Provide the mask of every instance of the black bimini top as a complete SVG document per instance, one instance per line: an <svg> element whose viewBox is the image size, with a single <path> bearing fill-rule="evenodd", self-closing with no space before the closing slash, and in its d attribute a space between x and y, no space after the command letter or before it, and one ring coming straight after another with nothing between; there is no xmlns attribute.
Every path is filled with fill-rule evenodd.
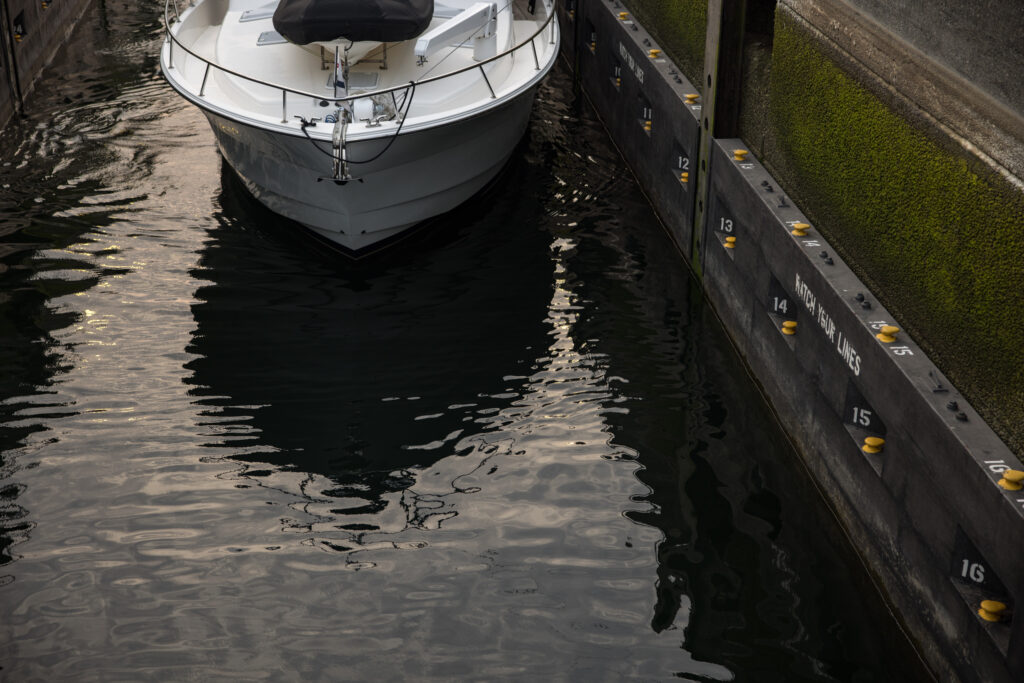
<svg viewBox="0 0 1024 683"><path fill-rule="evenodd" d="M433 16L434 0L281 0L273 16L274 29L292 43L303 45L315 42L329 42L337 40L395 42L414 38L426 30Z"/></svg>

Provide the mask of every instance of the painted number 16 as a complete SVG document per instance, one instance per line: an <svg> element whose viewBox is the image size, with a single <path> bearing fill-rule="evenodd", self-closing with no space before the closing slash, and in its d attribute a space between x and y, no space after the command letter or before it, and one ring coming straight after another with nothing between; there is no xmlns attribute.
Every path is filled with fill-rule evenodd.
<svg viewBox="0 0 1024 683"><path fill-rule="evenodd" d="M961 575L963 578L967 578L976 583L983 583L985 579L984 572L984 566L978 563L972 563L967 559L963 559Z"/></svg>

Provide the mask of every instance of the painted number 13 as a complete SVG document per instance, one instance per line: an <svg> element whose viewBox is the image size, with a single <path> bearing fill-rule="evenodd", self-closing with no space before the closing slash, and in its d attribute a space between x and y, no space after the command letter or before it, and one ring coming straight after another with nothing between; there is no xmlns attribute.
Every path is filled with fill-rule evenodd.
<svg viewBox="0 0 1024 683"><path fill-rule="evenodd" d="M732 219L722 218L720 220L720 231L722 232L729 233L733 232L733 223Z"/></svg>

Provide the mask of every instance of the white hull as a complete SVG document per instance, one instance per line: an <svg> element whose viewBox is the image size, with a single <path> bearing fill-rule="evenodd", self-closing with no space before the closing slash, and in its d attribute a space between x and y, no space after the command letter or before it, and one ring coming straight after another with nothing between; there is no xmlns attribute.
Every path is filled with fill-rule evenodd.
<svg viewBox="0 0 1024 683"><path fill-rule="evenodd" d="M535 91L530 90L511 100L471 118L411 133L403 133L379 160L366 164L353 163L350 169L353 180L341 185L331 181L332 158L318 149L307 139L237 122L205 111L224 157L255 197L272 211L300 223L334 243L353 251L365 249L425 220L456 208L488 184L502 169L525 132ZM356 162L374 157L388 141L373 140L350 144L348 157ZM319 149L329 151L330 145L319 140Z"/></svg>
<svg viewBox="0 0 1024 683"><path fill-rule="evenodd" d="M179 21L170 21L161 55L161 68L170 85L206 114L224 158L258 200L274 212L297 221L329 241L355 252L367 249L423 221L454 209L489 183L505 165L525 131L537 86L552 66L558 52L559 35L551 4L543 4L533 16L522 5L502 4L492 23L494 56L480 56L477 43L452 43L443 37L429 59L418 57L412 41L368 44L346 77L353 91L339 93L334 81L339 73L322 60L324 52L275 39L266 0L199 0L181 13ZM338 107L369 103L371 97L390 97L395 107L378 123L359 118L342 127L322 120L331 115L341 118ZM454 21L436 9L430 34L445 30ZM475 0L444 0L462 10ZM348 176L336 160L346 159Z"/></svg>

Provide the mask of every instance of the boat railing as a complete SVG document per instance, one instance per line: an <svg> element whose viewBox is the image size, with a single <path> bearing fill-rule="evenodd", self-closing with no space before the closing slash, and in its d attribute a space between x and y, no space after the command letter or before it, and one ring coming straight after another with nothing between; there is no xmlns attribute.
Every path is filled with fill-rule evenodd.
<svg viewBox="0 0 1024 683"><path fill-rule="evenodd" d="M501 53L472 65L448 72L385 88L342 97L328 98L335 103L349 102L362 98L396 93L426 84L448 79L478 68L493 100L497 96L483 67L513 54L529 45L531 49L536 71L541 69L535 41L547 31L551 34L548 39L551 44L555 44L556 34L554 0L543 3L547 11L547 17L530 37ZM222 66L198 54L181 43L171 30L172 24L171 13L173 9L174 21L181 22L177 0L165 0L164 23L166 38L169 44L168 69L174 69L174 46L206 65L198 96L204 98L206 85L211 69L239 78L251 83L282 91L282 123L288 123L287 110L289 94L323 100L323 94L300 90L261 80Z"/></svg>

